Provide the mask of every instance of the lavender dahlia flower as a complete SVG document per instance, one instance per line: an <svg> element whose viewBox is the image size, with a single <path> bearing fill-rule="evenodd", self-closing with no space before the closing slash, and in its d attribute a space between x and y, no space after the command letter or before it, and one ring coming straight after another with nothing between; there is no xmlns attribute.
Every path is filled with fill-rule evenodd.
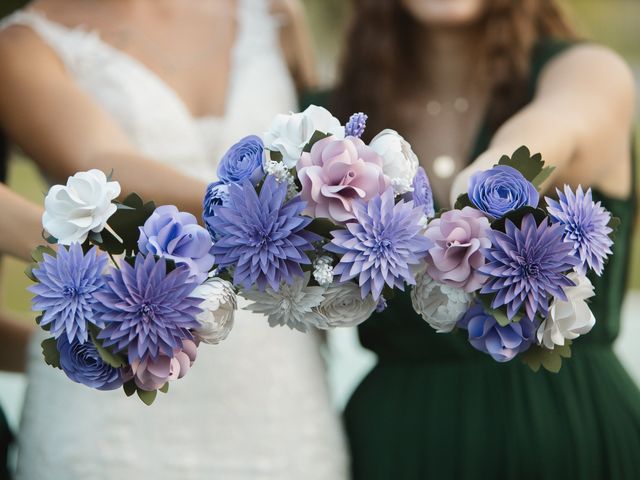
<svg viewBox="0 0 640 480"><path fill-rule="evenodd" d="M526 206L537 207L539 200L539 195L534 185L525 178L519 171L512 167L504 165L498 165L488 170L475 173L469 180L468 196L472 203L479 209L494 218L499 218L511 211Z"/></svg>
<svg viewBox="0 0 640 480"><path fill-rule="evenodd" d="M569 185L565 185L564 192L557 189L558 201L545 197L549 213L554 221L563 225L565 233L564 237L565 241L573 244L573 254L579 258L580 262L576 268L578 273L585 275L588 269L593 269L597 275L601 275L606 257L612 253L611 248L613 242L609 236L612 230L608 225L611 219L611 214L601 206L600 202L593 202L591 188L584 192L579 185L574 195Z"/></svg>
<svg viewBox="0 0 640 480"><path fill-rule="evenodd" d="M470 207L466 207L461 210L451 210L446 212L439 218L429 223L425 235L435 243L429 250L427 258L427 271L430 276L442 283L455 287L462 288L467 292L472 292L478 290L487 278L477 270L486 263L482 250L490 247L489 233L490 227L488 219L479 211Z"/></svg>
<svg viewBox="0 0 640 480"><path fill-rule="evenodd" d="M205 280L214 263L214 258L210 251L213 244L210 234L198 224L195 216L186 212L180 212L174 205L165 205L157 208L140 229L140 236L138 242L139 252L145 255L150 254L170 259L179 264L183 264L188 267L191 275L200 283Z"/></svg>
<svg viewBox="0 0 640 480"><path fill-rule="evenodd" d="M535 340L537 324L524 316L519 322L512 322L505 326L501 326L492 315L486 312L480 303L477 303L469 309L458 323L459 327L468 330L468 339L472 346L478 350L488 354L497 362L506 362L512 360L516 355L529 349Z"/></svg>
<svg viewBox="0 0 640 480"><path fill-rule="evenodd" d="M404 289L404 283L415 284L415 279L410 267L418 264L432 243L424 236L419 222L422 216L422 209L402 200L394 205L394 191L389 187L383 194L367 202L363 201L354 202L353 209L356 221L346 224L346 229L332 231L333 240L325 246L326 250L341 255L340 261L334 268L334 274L340 277L340 282L345 282L357 277L361 288L361 295L363 300L370 292L376 302L380 297L385 283L390 287Z"/></svg>
<svg viewBox="0 0 640 480"><path fill-rule="evenodd" d="M113 367L106 363L100 356L93 342L80 343L77 339L73 339L70 343L66 336L60 336L57 341L57 346L60 356L60 366L68 378L76 382L98 390L111 390L116 389L122 386L123 380L121 370Z"/></svg>
<svg viewBox="0 0 640 480"><path fill-rule="evenodd" d="M228 185L220 181L217 181L209 184L207 188L203 202L203 211L202 218L208 231L214 241L217 239L217 235L210 225L210 219L215 215L214 210L214 206L223 205L227 205L229 201L229 194Z"/></svg>
<svg viewBox="0 0 640 480"><path fill-rule="evenodd" d="M247 179L240 185L230 185L230 198L228 206L214 206L215 215L211 220L211 226L221 236L212 249L219 267L234 267L234 284L240 284L249 289L255 283L262 292L268 284L274 291L278 291L282 282L291 284L296 276L304 275L300 266L312 263L306 253L313 249L311 242L320 240L319 236L304 229L311 223L311 218L301 216L307 204L297 196L285 203L288 185L279 182L272 176L267 176L259 194Z"/></svg>
<svg viewBox="0 0 640 480"><path fill-rule="evenodd" d="M220 180L226 183L240 183L245 179L249 179L253 185L257 185L264 178L264 172L262 167L264 155L264 145L261 139L255 135L251 135L244 138L230 148L225 154L221 160L217 170L217 174Z"/></svg>
<svg viewBox="0 0 640 480"><path fill-rule="evenodd" d="M538 312L544 317L548 314L549 298L551 296L567 301L563 287L575 285L566 275L579 261L571 255L572 245L563 241L563 227L558 224L550 225L545 218L538 226L532 213L523 217L520 229L511 220L506 220L505 233L495 230L490 231L492 248L484 250L487 263L478 270L489 277L479 293L486 294L495 294L491 308L498 308L506 304L508 318L512 319L523 307L528 318L533 319Z"/></svg>
<svg viewBox="0 0 640 480"><path fill-rule="evenodd" d="M29 287L29 291L35 294L32 301L33 309L42 311L43 315L39 325L44 326L50 325L52 334L56 339L65 335L70 343L77 339L81 344L88 340L88 323L101 326L96 317L94 309L97 302L95 295L104 285L103 272L107 264L107 257L93 247L84 255L80 244L72 243L68 250L64 247L60 247L55 258L45 253L43 260L32 273L40 283Z"/></svg>
<svg viewBox="0 0 640 480"><path fill-rule="evenodd" d="M183 347L183 339L193 340L189 330L201 326L195 317L202 311L199 306L203 299L190 296L197 285L186 266L180 265L174 270L167 273L165 258L156 259L151 255L144 256L138 253L133 267L123 260L120 265L120 269L113 268L107 278L105 289L95 295L99 302L95 307L104 328L97 337L104 340L104 346L108 347L115 346L118 351L127 349L130 363L137 359L154 358L162 353L172 357L174 349Z"/></svg>

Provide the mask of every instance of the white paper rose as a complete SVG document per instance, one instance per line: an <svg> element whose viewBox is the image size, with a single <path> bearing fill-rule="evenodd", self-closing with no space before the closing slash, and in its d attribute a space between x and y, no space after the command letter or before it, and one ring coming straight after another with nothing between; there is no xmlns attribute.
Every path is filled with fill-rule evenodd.
<svg viewBox="0 0 640 480"><path fill-rule="evenodd" d="M51 187L45 199L45 211L42 218L43 227L63 245L69 245L74 242L83 243L90 232L99 232L103 230L109 218L116 212L117 208L112 202L121 192L120 184L115 181L109 181L103 172L99 170L93 169L86 172L80 172L69 178L66 185L55 185Z"/></svg>
<svg viewBox="0 0 640 480"><path fill-rule="evenodd" d="M577 285L563 288L568 300L567 302L557 299L552 302L549 311L549 316L541 324L537 332L537 338L539 343L548 349L553 349L555 345L563 346L566 340L572 340L589 332L595 324L596 320L585 300L594 296L594 287L586 276L573 272L567 276Z"/></svg>
<svg viewBox="0 0 640 480"><path fill-rule="evenodd" d="M439 333L447 333L452 331L458 321L467 310L471 300L471 296L462 289L442 284L433 279L425 271L416 277L416 285L412 288L411 297L414 310L433 328Z"/></svg>
<svg viewBox="0 0 640 480"><path fill-rule="evenodd" d="M208 344L217 344L226 339L233 326L235 311L237 308L237 298L233 287L231 283L225 280L215 277L209 279L195 289L191 296L204 299L200 306L203 311L195 317L201 325L194 332L196 337L201 341Z"/></svg>
<svg viewBox="0 0 640 480"><path fill-rule="evenodd" d="M396 194L402 194L412 191L412 184L419 167L419 162L409 143L400 135L396 131L389 129L385 129L373 138L370 145L383 159L383 172L391 179L391 183Z"/></svg>
<svg viewBox="0 0 640 480"><path fill-rule="evenodd" d="M324 299L320 305L316 310L321 316L320 320L316 326L322 329L328 329L338 327L350 327L355 326L365 321L372 315L376 308L378 303L370 294L362 300L361 291L357 284L352 282L348 282L341 284L331 284L324 294Z"/></svg>
<svg viewBox="0 0 640 480"><path fill-rule="evenodd" d="M288 169L294 168L302 153L304 148L316 131L332 135L340 139L344 138L344 128L340 123L329 111L321 107L311 105L303 113L277 114L269 129L264 135L264 142L267 149L280 152L283 157L283 162Z"/></svg>

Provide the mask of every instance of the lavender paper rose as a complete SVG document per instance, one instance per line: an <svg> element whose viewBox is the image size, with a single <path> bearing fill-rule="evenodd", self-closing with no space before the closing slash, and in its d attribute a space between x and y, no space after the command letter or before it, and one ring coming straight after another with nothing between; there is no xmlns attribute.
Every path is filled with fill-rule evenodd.
<svg viewBox="0 0 640 480"><path fill-rule="evenodd" d="M443 284L464 289L468 293L478 290L486 280L485 276L477 270L486 263L481 250L491 247L491 242L488 236L490 226L487 218L479 211L470 207L466 207L461 210L452 210L445 213L438 219L431 221L428 226L425 235L435 243L429 250L426 260L427 264L427 271L430 276Z"/></svg>
<svg viewBox="0 0 640 480"><path fill-rule="evenodd" d="M98 390L113 390L122 386L123 382L121 371L111 366L102 360L94 344L90 341L80 343L76 338L70 343L64 334L57 339L57 346L60 356L60 366L67 376L67 377L76 382Z"/></svg>
<svg viewBox="0 0 640 480"><path fill-rule="evenodd" d="M505 165L498 165L488 170L475 173L469 180L468 196L472 203L479 209L494 218L499 218L511 211L526 206L537 207L539 200L539 195L534 185L530 182L515 168Z"/></svg>
<svg viewBox="0 0 640 480"><path fill-rule="evenodd" d="M174 349L173 356L170 357L162 353L155 358L148 357L143 360L137 359L132 362L129 374L134 380L137 386L142 390L151 391L159 389L167 382L182 378L187 374L196 359L197 353L197 345L192 341L187 339L183 339L181 348Z"/></svg>
<svg viewBox="0 0 640 480"><path fill-rule="evenodd" d="M506 362L511 360L518 354L527 350L533 343L535 339L537 326L535 322L524 317L518 322L512 322L505 326L501 326L492 315L488 314L481 303L477 303L469 309L458 323L459 328L468 329L468 339L472 346L478 350L488 354L497 362Z"/></svg>
<svg viewBox="0 0 640 480"><path fill-rule="evenodd" d="M264 177L263 165L264 149L264 145L261 139L255 135L251 135L244 138L230 148L225 154L221 160L217 170L217 174L220 180L226 183L240 183L247 177L255 187Z"/></svg>
<svg viewBox="0 0 640 480"><path fill-rule="evenodd" d="M207 230L200 226L192 214L178 211L177 207L170 205L165 205L157 208L141 228L138 243L141 254L150 254L173 260L177 263L187 265L191 275L200 283L205 280L214 263L214 258L210 251L213 245L211 237Z"/></svg>

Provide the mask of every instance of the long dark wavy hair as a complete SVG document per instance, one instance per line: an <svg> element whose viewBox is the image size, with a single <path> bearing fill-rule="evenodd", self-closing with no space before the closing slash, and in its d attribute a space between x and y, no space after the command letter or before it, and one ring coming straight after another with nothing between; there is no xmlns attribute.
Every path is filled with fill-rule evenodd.
<svg viewBox="0 0 640 480"><path fill-rule="evenodd" d="M351 112L362 111L368 112L374 132L384 125L394 125L399 121L397 111L393 107L401 95L409 95L416 90L416 69L422 65L417 37L420 29L429 28L418 23L405 9L399 0L352 0L352 20L348 33L343 54L339 84L332 102L342 120ZM488 4L479 25L482 40L479 63L481 71L489 85L491 96L491 124L499 125L526 102L527 85L532 49L538 40L549 38L567 39L577 36L556 0L487 0Z"/></svg>

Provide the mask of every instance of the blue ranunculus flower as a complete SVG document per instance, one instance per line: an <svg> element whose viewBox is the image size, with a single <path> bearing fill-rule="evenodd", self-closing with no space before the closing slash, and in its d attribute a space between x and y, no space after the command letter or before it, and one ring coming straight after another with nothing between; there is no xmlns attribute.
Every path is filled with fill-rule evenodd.
<svg viewBox="0 0 640 480"><path fill-rule="evenodd" d="M189 213L181 212L173 205L165 205L157 208L140 229L140 235L138 245L140 252L145 255L150 254L170 259L179 264L183 264L188 266L192 277L196 278L199 283L205 280L214 263L214 256L210 253L213 244L210 234L197 223L196 217Z"/></svg>
<svg viewBox="0 0 640 480"><path fill-rule="evenodd" d="M458 323L459 328L468 329L468 339L472 346L478 350L488 354L497 362L506 362L511 360L518 354L527 350L534 343L537 326L536 322L524 317L518 322L512 322L505 326L501 326L492 315L486 312L482 304L477 303L469 309Z"/></svg>
<svg viewBox="0 0 640 480"><path fill-rule="evenodd" d="M212 227L211 220L215 214L214 206L227 206L229 202L229 186L221 181L210 183L207 188L203 202L203 213L202 217L206 227L214 241L218 239L218 236Z"/></svg>
<svg viewBox="0 0 640 480"><path fill-rule="evenodd" d="M221 160L217 170L217 175L222 182L240 184L245 179L249 179L254 186L258 184L264 177L263 165L264 145L261 139L255 135L251 135L244 138L230 148L225 154Z"/></svg>
<svg viewBox="0 0 640 480"><path fill-rule="evenodd" d="M75 338L70 344L66 335L61 335L57 341L57 346L60 356L60 366L67 376L75 382L100 390L113 390L122 386L123 382L121 370L113 367L106 363L100 356L93 342L89 341L81 343Z"/></svg>
<svg viewBox="0 0 640 480"><path fill-rule="evenodd" d="M505 165L498 165L488 170L475 173L470 179L468 195L472 203L480 210L495 218L501 217L513 210L526 206L537 207L539 200L539 195L534 185L529 181L515 168Z"/></svg>

